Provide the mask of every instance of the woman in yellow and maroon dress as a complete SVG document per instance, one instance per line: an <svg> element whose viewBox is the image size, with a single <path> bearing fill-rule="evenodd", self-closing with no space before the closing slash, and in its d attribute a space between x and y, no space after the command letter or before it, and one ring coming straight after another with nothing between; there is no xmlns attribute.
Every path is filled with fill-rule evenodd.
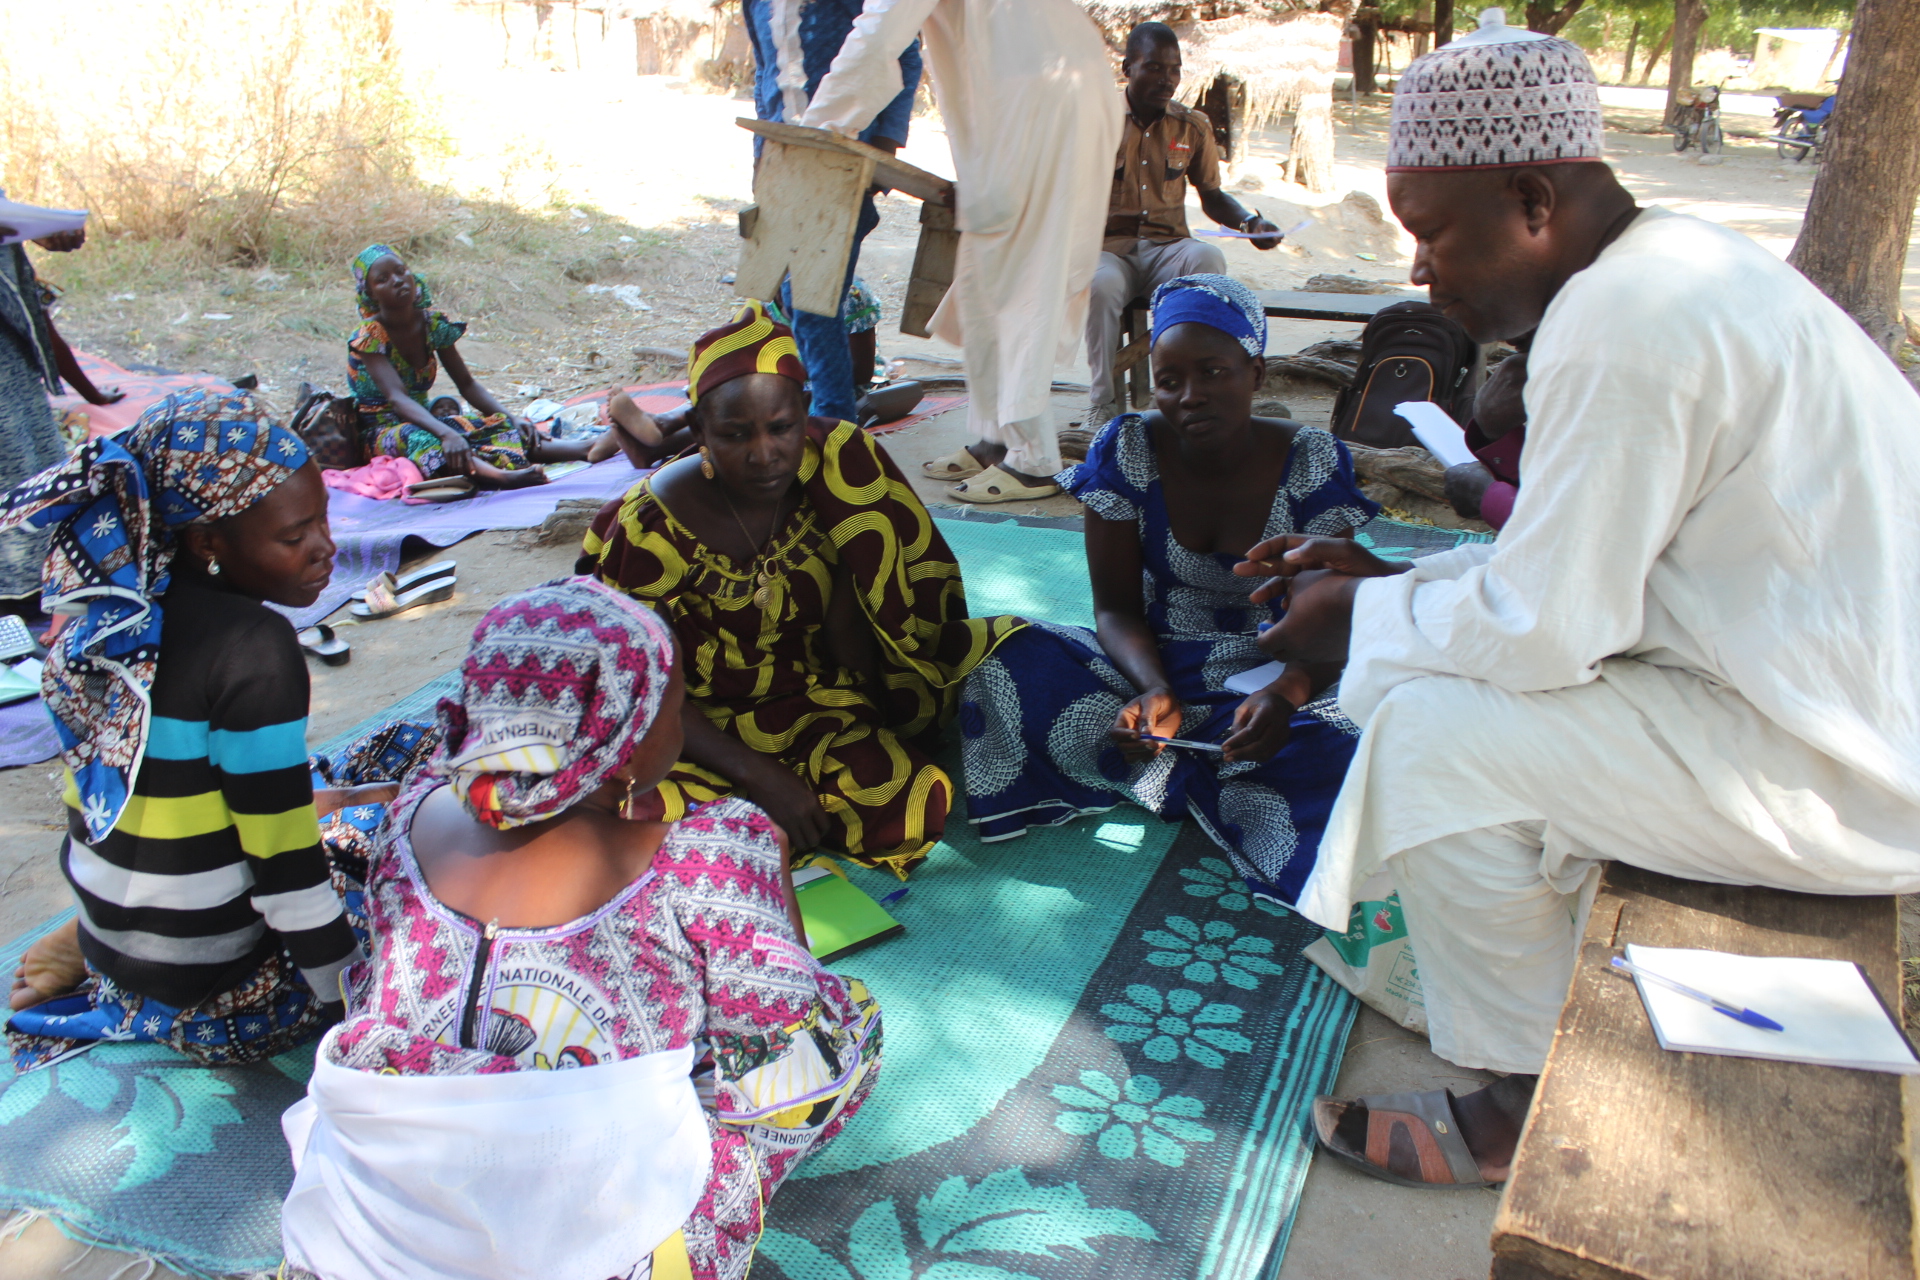
<svg viewBox="0 0 1920 1280"><path fill-rule="evenodd" d="M807 417L803 370L791 333L750 302L731 323L698 339L689 362L690 426L699 451L665 465L601 512L586 540L582 569L652 605L675 625L687 663L686 745L681 762L655 792L656 820L674 821L696 805L736 792L754 800L785 830L797 852L824 846L905 877L944 831L953 785L926 748L955 712L960 681L1023 622L1015 618L968 619L958 566L924 506L882 448L852 423Z"/></svg>

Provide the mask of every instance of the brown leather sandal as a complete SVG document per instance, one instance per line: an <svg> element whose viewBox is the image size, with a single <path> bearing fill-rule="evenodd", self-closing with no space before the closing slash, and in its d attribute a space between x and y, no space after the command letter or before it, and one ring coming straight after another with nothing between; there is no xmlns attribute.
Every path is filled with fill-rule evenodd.
<svg viewBox="0 0 1920 1280"><path fill-rule="evenodd" d="M1319 1143L1330 1155L1370 1175L1398 1186L1437 1189L1468 1189L1500 1185L1484 1178L1461 1133L1452 1106L1451 1090L1366 1096L1350 1101L1320 1095L1312 1105L1312 1121ZM1362 1119L1352 1114L1356 1108L1364 1108L1364 1150L1353 1144L1353 1126Z"/></svg>

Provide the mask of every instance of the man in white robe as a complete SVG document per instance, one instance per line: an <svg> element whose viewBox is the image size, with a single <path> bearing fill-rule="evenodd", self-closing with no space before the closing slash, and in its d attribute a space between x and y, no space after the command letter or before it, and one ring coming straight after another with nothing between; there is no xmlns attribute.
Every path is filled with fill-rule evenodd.
<svg viewBox="0 0 1920 1280"><path fill-rule="evenodd" d="M899 55L924 28L924 50L954 157L960 239L954 282L930 323L933 334L964 348L974 446L939 475L961 478L983 465L954 496L970 501L1008 501L1058 492L1051 478L1063 465L1050 407L1053 366L1077 347L1098 256L1121 120L1108 52L1091 20L1070 0L868 0L800 123L854 136L900 91Z"/></svg>
<svg viewBox="0 0 1920 1280"><path fill-rule="evenodd" d="M1697 880L1841 895L1920 891L1920 397L1853 322L1799 274L1736 232L1659 208L1638 209L1604 164L1591 71L1571 44L1498 32L1417 59L1395 93L1389 159L1389 201L1418 244L1412 279L1481 342L1533 335L1525 396L1528 424L1519 498L1497 542L1394 566L1351 544L1295 539L1256 547L1240 572L1289 575L1289 610L1266 644L1287 659L1348 659L1340 705L1365 731L1298 908L1325 928L1345 930L1358 885L1383 865L1394 875L1418 958L1434 1052L1461 1065L1516 1074L1465 1099L1442 1092L1316 1104L1316 1127L1330 1152L1375 1174L1414 1185L1503 1179L1573 971L1581 894L1606 858ZM1464 83L1522 87L1460 94Z"/></svg>

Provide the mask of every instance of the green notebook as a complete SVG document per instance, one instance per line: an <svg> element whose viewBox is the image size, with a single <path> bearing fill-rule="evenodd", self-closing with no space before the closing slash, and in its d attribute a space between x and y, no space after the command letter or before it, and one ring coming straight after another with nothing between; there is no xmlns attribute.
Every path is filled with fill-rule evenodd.
<svg viewBox="0 0 1920 1280"><path fill-rule="evenodd" d="M822 868L809 868L796 874L796 895L813 956L824 964L904 930L875 900L858 887Z"/></svg>

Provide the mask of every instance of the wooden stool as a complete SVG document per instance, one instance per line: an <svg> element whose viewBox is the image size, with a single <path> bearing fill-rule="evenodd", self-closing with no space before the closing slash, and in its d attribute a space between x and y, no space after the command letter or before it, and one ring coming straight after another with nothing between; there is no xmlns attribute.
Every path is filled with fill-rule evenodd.
<svg viewBox="0 0 1920 1280"><path fill-rule="evenodd" d="M901 332L925 337L929 320L953 279L959 235L954 223L954 185L948 180L897 159L889 153L820 129L742 118L735 122L765 140L754 181L755 204L739 212L739 231L743 240L734 289L739 297L764 300L776 297L783 281L790 278L793 309L831 317L839 311L862 198L875 183L922 199L921 232L900 324Z"/></svg>
<svg viewBox="0 0 1920 1280"><path fill-rule="evenodd" d="M1122 409L1143 409L1151 404L1150 377L1149 300L1144 297L1136 297L1127 302L1122 310L1119 345L1113 362L1113 402Z"/></svg>

